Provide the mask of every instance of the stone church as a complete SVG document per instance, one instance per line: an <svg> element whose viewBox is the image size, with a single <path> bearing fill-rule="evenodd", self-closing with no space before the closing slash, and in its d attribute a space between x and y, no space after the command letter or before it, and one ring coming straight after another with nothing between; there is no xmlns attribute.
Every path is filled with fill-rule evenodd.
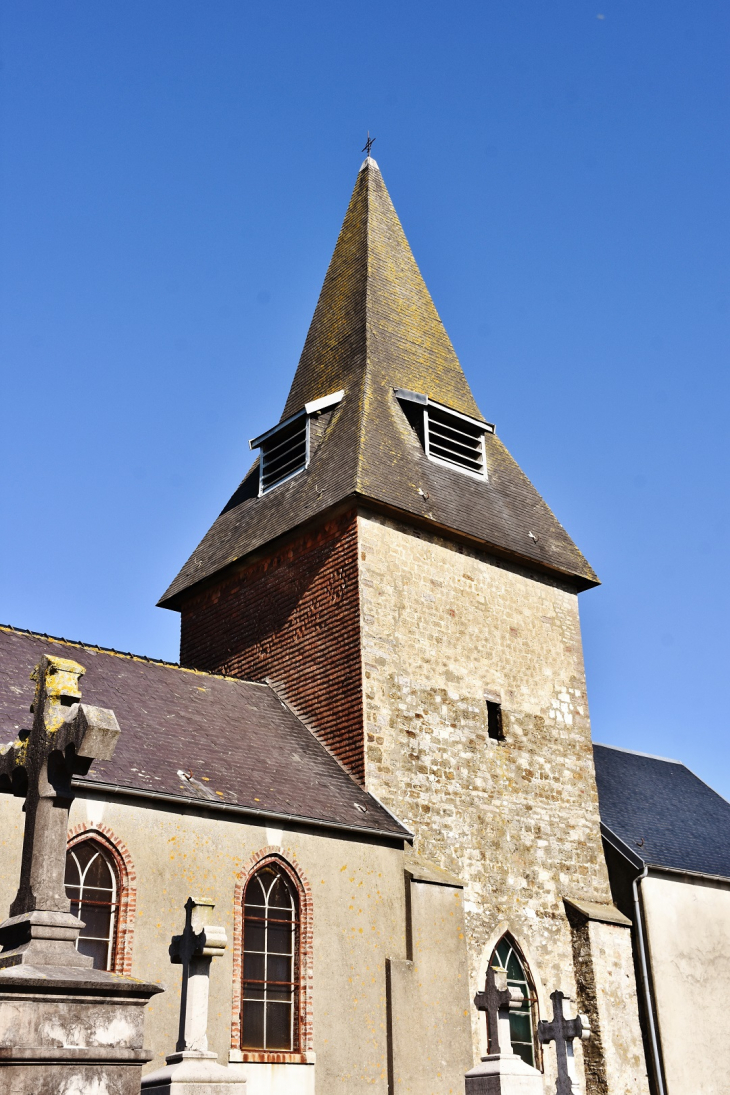
<svg viewBox="0 0 730 1095"><path fill-rule="evenodd" d="M34 695L30 674L43 654L78 663L83 700L115 711L121 730L117 751L76 780L67 855L66 893L85 925L78 945L98 966L166 985L147 1007L147 1039L156 1069L176 1042L180 979L167 951L190 896L211 901L230 943L211 976L209 1037L219 1060L239 1067L250 1095L362 1093L441 1095L464 1091L464 1075L487 1051L487 1023L472 1002L492 964L503 966L522 1003L509 1014L514 1053L543 1074L544 1093L555 1091L555 1053L537 1040L537 1022L551 1016L550 993L560 988L590 1021L591 1037L575 1043L576 1078L586 1095L645 1095L649 1090L630 921L613 903L602 842L577 599L598 581L591 567L504 446L477 404L415 262L377 165L369 156L361 167L282 415L251 441L256 460L159 602L182 619L179 666L7 627L0 629L0 741L22 735ZM20 799L2 794L0 912L4 917L17 885L23 822Z"/></svg>

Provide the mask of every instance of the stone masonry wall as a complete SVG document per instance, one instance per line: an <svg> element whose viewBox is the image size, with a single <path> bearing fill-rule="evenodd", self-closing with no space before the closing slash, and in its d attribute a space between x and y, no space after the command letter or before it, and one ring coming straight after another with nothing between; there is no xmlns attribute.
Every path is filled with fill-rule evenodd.
<svg viewBox="0 0 730 1095"><path fill-rule="evenodd" d="M482 980L492 948L508 927L531 965L542 1017L550 1016L548 993L558 986L575 998L571 933L562 900L564 896L609 903L611 898L602 850L576 593L565 586L426 533L410 530L373 515L361 514L358 518L366 744L366 784L415 834L415 852L464 879L472 993ZM501 697L505 740L498 743L487 736L485 692ZM546 1090L553 1090L553 1050L545 1052ZM474 1011L475 1056L482 1047L481 1021ZM611 1092L632 1091L627 1078L616 1077ZM582 1070L582 1053L576 1044L577 1067Z"/></svg>
<svg viewBox="0 0 730 1095"><path fill-rule="evenodd" d="M285 686L285 694L300 714L312 722L322 740L359 780L364 775L356 518L352 512L298 538L267 557L255 561L239 573L191 597L181 610L181 665L253 680L269 677Z"/></svg>
<svg viewBox="0 0 730 1095"><path fill-rule="evenodd" d="M573 932L573 957L578 983L578 1009L590 1015L591 1035L583 1047L588 1089L596 1095L605 1095L616 1090L626 1095L648 1095L649 1087L643 1048L639 1039L626 1035L639 1025L639 1013L630 926L587 919L575 911L567 912Z"/></svg>

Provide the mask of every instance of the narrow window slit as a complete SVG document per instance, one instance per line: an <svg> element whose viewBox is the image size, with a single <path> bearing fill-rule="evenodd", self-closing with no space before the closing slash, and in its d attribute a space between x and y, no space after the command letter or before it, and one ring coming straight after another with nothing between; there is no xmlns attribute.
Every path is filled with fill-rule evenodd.
<svg viewBox="0 0 730 1095"><path fill-rule="evenodd" d="M503 730L502 712L501 703L487 699L487 713L488 735L491 739L499 741L505 741L505 736Z"/></svg>

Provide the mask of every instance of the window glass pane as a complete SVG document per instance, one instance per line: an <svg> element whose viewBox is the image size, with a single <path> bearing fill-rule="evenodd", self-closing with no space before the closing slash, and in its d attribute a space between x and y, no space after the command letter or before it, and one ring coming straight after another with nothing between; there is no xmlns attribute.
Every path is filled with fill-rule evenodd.
<svg viewBox="0 0 730 1095"><path fill-rule="evenodd" d="M245 922L244 931L244 949L254 951L262 952L265 948L265 928L264 923L251 920L247 918Z"/></svg>
<svg viewBox="0 0 730 1095"><path fill-rule="evenodd" d="M76 857L82 872L84 871L92 857L96 854L97 850L96 846L90 841L85 841L82 843L75 845L71 854Z"/></svg>
<svg viewBox="0 0 730 1095"><path fill-rule="evenodd" d="M102 940L88 939L81 936L78 941L77 948L80 953L89 956L93 957L93 968L103 970L107 969L109 945L107 941Z"/></svg>
<svg viewBox="0 0 730 1095"><path fill-rule="evenodd" d="M265 905L265 895L258 876L255 876L249 883L246 889L246 906L261 906Z"/></svg>
<svg viewBox="0 0 730 1095"><path fill-rule="evenodd" d="M502 939L495 949L495 954L499 961L499 965L503 968L506 968L506 965L511 948L507 940Z"/></svg>
<svg viewBox="0 0 730 1095"><path fill-rule="evenodd" d="M291 987L284 985L278 985L273 982L269 982L267 986L267 1000L272 1001L290 1003L292 998L292 992Z"/></svg>
<svg viewBox="0 0 730 1095"><path fill-rule="evenodd" d="M70 885L79 886L80 880L76 858L72 852L68 852L66 858L65 881L67 887Z"/></svg>
<svg viewBox="0 0 730 1095"><path fill-rule="evenodd" d="M264 1048L264 1003L244 1001L243 1010L243 1046L251 1048Z"/></svg>
<svg viewBox="0 0 730 1095"><path fill-rule="evenodd" d="M292 904L291 898L288 887L282 876L279 876L271 890L269 898L269 904L274 908L281 908L291 910Z"/></svg>
<svg viewBox="0 0 730 1095"><path fill-rule="evenodd" d="M265 955L260 953L252 953L244 952L244 979L263 982L265 978Z"/></svg>
<svg viewBox="0 0 730 1095"><path fill-rule="evenodd" d="M79 915L84 924L81 935L99 938L109 939L111 922L111 906L95 907L86 903L82 903Z"/></svg>
<svg viewBox="0 0 730 1095"><path fill-rule="evenodd" d="M267 1003L267 1049L289 1049L291 1045L291 1005L278 1003Z"/></svg>
<svg viewBox="0 0 730 1095"><path fill-rule="evenodd" d="M275 926L270 923L268 930L268 951L280 954L290 954L292 950L293 932L290 926Z"/></svg>
<svg viewBox="0 0 730 1095"><path fill-rule="evenodd" d="M269 906L268 914L270 919L280 922L289 923L293 920L293 913L290 906L284 907L277 907Z"/></svg>
<svg viewBox="0 0 730 1095"><path fill-rule="evenodd" d="M531 1042L532 1038L532 1034L531 1023L529 1013L525 1012L514 1012L510 1011L510 1030L512 1041L525 1042Z"/></svg>
<svg viewBox="0 0 730 1095"><path fill-rule="evenodd" d="M291 958L280 956L270 955L268 959L267 968L267 977L269 981L276 982L291 982Z"/></svg>
<svg viewBox="0 0 730 1095"><path fill-rule="evenodd" d="M513 1043L513 1050L524 1062L532 1067L535 1067L535 1062L534 1051L532 1043L526 1044Z"/></svg>
<svg viewBox="0 0 730 1095"><path fill-rule="evenodd" d="M513 950L508 960L507 967L507 974L509 982L522 982L525 978L524 972L517 956Z"/></svg>
<svg viewBox="0 0 730 1095"><path fill-rule="evenodd" d="M105 857L99 852L91 861L86 871L84 878L84 887L90 887L99 888L110 891L113 889L113 882L111 872Z"/></svg>

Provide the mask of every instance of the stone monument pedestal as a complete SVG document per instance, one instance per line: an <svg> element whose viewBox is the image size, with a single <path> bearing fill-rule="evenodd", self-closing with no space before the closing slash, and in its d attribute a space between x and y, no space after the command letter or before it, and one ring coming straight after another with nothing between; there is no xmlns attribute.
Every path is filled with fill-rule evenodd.
<svg viewBox="0 0 730 1095"><path fill-rule="evenodd" d="M544 1095L543 1078L541 1072L527 1064L516 1054L500 1054L487 1055L481 1059L481 1063L465 1075L465 1095Z"/></svg>
<svg viewBox="0 0 730 1095"><path fill-rule="evenodd" d="M0 1085L4 1095L56 1095L63 1091L79 1095L139 1095L142 1065L153 1055L143 1048L144 1008L150 997L161 990L160 986L101 971L73 966L35 966L23 963L0 969Z"/></svg>
<svg viewBox="0 0 730 1095"><path fill-rule="evenodd" d="M235 1066L231 1067L224 1066L218 1063L216 1054L203 1055L198 1052L192 1053L179 1052L166 1057L167 1066L145 1077L142 1082L142 1095L246 1095L246 1080L243 1074L238 1075Z"/></svg>

